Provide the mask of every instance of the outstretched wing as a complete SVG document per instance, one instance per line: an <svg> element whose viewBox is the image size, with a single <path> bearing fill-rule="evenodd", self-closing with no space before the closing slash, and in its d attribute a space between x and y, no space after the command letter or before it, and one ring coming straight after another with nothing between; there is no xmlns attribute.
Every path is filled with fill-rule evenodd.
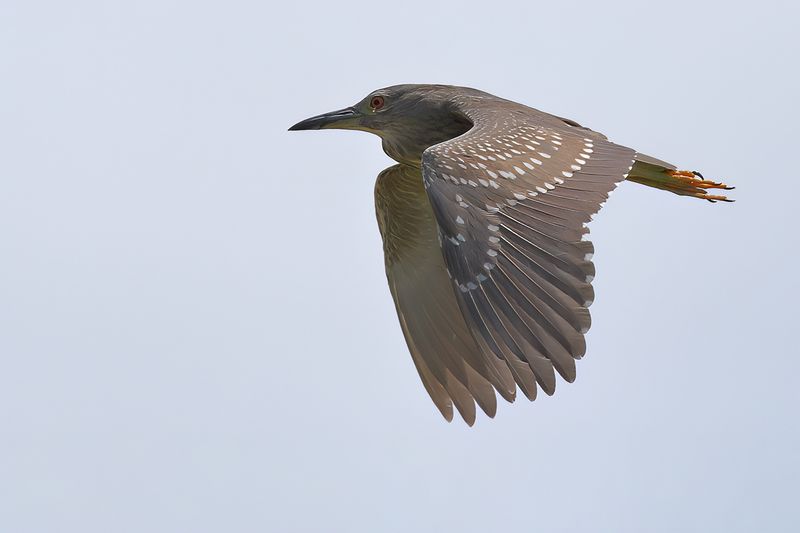
<svg viewBox="0 0 800 533"><path fill-rule="evenodd" d="M379 226L384 243L386 273L402 329L417 370L427 391L445 418L451 421L453 403L470 426L475 421L475 401L491 417L496 411L495 387L507 401L513 401L515 392L514 380L504 362L493 356L487 359L476 344L460 311L450 283L439 246L437 225L423 186L420 170L409 166L397 165L385 170L379 175L375 189L376 209Z"/></svg>
<svg viewBox="0 0 800 533"><path fill-rule="evenodd" d="M601 135L524 106L504 101L484 105L479 97L460 107L456 101L456 111L469 118L475 126L464 135L428 148L422 156L423 181L439 228L441 249L459 307L482 353L505 361L526 397L535 398L537 382L548 395L555 391L554 367L566 381L575 380L575 361L585 353L584 334L590 326L588 307L595 298L591 284L595 271L591 260L593 249L585 225L632 166L636 151L611 143Z"/></svg>

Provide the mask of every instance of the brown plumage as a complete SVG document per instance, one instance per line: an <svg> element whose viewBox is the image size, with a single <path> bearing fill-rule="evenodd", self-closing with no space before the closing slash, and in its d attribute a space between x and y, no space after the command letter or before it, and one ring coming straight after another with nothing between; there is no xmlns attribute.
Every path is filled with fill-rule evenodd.
<svg viewBox="0 0 800 533"><path fill-rule="evenodd" d="M539 388L553 395L557 373L568 382L575 380L575 361L586 353L584 335L591 325L588 307L595 298L591 283L595 273L586 223L604 204L612 190L624 179L716 202L727 198L706 193L709 188L729 188L617 144L576 123L472 89L446 86L408 85L377 90L354 107L302 121L291 129L345 128L366 130L381 135L385 152L400 163L379 174L375 189L377 218L384 245L387 278L407 344L426 390L447 421L452 419L453 404L468 424L474 424L477 404L491 418L496 412L495 389L506 401L514 401L516 385L533 401Z"/></svg>

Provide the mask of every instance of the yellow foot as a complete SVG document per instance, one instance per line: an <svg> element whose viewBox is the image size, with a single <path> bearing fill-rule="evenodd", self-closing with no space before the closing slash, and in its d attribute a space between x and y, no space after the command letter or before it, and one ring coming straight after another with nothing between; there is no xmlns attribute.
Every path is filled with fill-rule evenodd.
<svg viewBox="0 0 800 533"><path fill-rule="evenodd" d="M735 188L720 182L716 182L704 179L700 173L695 171L673 170L668 170L666 173L672 178L665 184L665 188L675 193L705 199L711 202L721 201L730 202L734 201L722 195L716 195L708 194L707 189L716 189L731 190Z"/></svg>

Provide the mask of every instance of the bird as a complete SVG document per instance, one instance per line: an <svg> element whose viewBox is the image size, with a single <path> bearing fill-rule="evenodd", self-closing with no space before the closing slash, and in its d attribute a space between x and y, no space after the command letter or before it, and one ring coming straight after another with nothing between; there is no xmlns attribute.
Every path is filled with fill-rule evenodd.
<svg viewBox="0 0 800 533"><path fill-rule="evenodd" d="M594 299L594 249L587 225L620 182L628 181L711 202L732 201L713 190L734 188L608 140L606 136L570 120L472 88L429 84L406 84L377 89L350 107L308 118L292 126L289 131L329 129L359 130L379 135L384 152L397 163L379 173L374 190L377 221L382 240L388 282L404 337L422 384L443 417L452 422L454 407L470 427L476 422L477 406L491 419L497 412L497 395L509 402L514 402L518 389L533 402L539 389L550 396L556 389L556 373L568 383L576 379L576 361L586 354L585 335L592 323L588 309Z"/></svg>

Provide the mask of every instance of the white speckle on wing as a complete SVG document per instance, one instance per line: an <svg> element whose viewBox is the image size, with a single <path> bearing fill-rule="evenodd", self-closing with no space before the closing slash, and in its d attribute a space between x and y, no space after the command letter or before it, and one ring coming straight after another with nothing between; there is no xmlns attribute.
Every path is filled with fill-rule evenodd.
<svg viewBox="0 0 800 533"><path fill-rule="evenodd" d="M486 253L491 257L495 257L498 255L497 251L493 249L489 249Z"/></svg>
<svg viewBox="0 0 800 533"><path fill-rule="evenodd" d="M459 215L460 216L457 216L455 220L458 224L462 225L465 223L463 218Z"/></svg>

